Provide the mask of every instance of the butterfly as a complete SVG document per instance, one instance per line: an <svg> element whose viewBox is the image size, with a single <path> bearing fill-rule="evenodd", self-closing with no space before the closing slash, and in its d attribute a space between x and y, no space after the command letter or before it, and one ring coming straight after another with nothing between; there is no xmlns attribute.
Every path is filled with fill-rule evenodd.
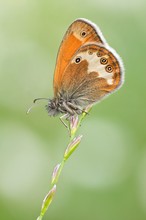
<svg viewBox="0 0 146 220"><path fill-rule="evenodd" d="M49 99L46 108L50 116L55 116L59 114L59 113L67 115L69 117L82 114L89 105L91 106L95 104L116 90L122 85L123 81L124 71L123 64L121 59L114 49L109 46L102 34L99 28L93 23L87 19L79 18L72 23L65 34L62 41L58 52L54 76L54 80L53 84L54 90L54 99Z"/></svg>

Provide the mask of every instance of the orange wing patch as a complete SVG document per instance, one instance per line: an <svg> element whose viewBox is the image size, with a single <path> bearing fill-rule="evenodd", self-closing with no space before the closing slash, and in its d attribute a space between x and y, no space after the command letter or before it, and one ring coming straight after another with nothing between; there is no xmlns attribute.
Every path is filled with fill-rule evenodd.
<svg viewBox="0 0 146 220"><path fill-rule="evenodd" d="M102 44L106 43L105 42L105 39L103 38L101 33L100 31L96 26L96 25L84 19L78 19L71 24L66 33L60 46L60 47L57 58L55 71L54 76L54 96L56 96L60 89L62 79L66 68L73 56L80 47L86 43L92 42L96 42Z"/></svg>
<svg viewBox="0 0 146 220"><path fill-rule="evenodd" d="M67 40L63 41L60 48L56 64L56 67L54 77L54 95L56 96L61 84L62 79L63 75L64 72L67 66L70 61L71 57L73 56L76 51L82 44L83 43L72 34L68 36Z"/></svg>

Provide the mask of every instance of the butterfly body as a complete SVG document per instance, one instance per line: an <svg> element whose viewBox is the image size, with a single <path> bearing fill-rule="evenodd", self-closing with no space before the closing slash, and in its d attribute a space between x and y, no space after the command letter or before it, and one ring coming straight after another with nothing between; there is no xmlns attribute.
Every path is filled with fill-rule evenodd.
<svg viewBox="0 0 146 220"><path fill-rule="evenodd" d="M84 111L80 109L80 106L78 106L73 102L74 101L70 99L66 99L62 97L63 98L59 97L61 98L55 98L51 100L49 100L48 105L46 107L47 110L49 115L52 116L56 116L61 113L63 114L67 114L66 113L71 116L72 115L78 114L78 115L82 113Z"/></svg>
<svg viewBox="0 0 146 220"><path fill-rule="evenodd" d="M59 113L66 114L69 116L76 114L81 114L88 106L96 103L108 95L113 92L121 86L123 81L123 66L121 60L117 54L106 42L99 29L93 24L89 21L85 19L78 19L72 23L68 29L64 37L60 47L57 59L55 72L54 77L54 98L50 100L46 107L49 115L54 116L58 115Z"/></svg>

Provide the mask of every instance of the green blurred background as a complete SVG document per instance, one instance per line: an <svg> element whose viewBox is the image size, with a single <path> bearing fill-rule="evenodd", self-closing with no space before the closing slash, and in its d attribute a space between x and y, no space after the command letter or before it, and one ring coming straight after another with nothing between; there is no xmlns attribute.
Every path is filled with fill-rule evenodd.
<svg viewBox="0 0 146 220"><path fill-rule="evenodd" d="M146 29L145 24L146 0L135 1L127 0L119 1L113 0L101 1L103 0L71 1L43 0L39 1L31 0L0 0L0 7L0 219L7 220L35 220L39 213L42 200L48 191L53 167L61 161L64 150L68 142L68 135L66 130L57 118L49 118L44 108L44 101L27 116L26 111L30 106L34 98L41 97L53 97L52 81L57 51L63 36L70 23L77 18L84 17L96 23L101 29L109 44L118 51L124 62L126 72L124 86L116 93L94 107L83 123L79 133L84 135L83 139L79 148L72 156L66 165L61 176L55 198L44 219L61 220L74 219L79 220L83 219L112 220L146 220L146 140L145 136L146 108L145 96L146 92L146 64L144 50L146 43Z"/></svg>

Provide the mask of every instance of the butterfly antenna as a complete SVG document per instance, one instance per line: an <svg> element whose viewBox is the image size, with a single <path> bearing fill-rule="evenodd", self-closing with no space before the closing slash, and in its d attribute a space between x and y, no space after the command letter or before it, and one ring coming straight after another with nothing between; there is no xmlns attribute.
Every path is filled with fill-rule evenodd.
<svg viewBox="0 0 146 220"><path fill-rule="evenodd" d="M37 98L33 100L33 102L32 106L28 109L26 113L29 114L33 107L34 108L36 106L36 102L40 100L47 100L48 101L50 99L46 98Z"/></svg>
<svg viewBox="0 0 146 220"><path fill-rule="evenodd" d="M33 103L35 103L40 100L47 100L48 101L50 99L46 98L37 98L33 100Z"/></svg>

